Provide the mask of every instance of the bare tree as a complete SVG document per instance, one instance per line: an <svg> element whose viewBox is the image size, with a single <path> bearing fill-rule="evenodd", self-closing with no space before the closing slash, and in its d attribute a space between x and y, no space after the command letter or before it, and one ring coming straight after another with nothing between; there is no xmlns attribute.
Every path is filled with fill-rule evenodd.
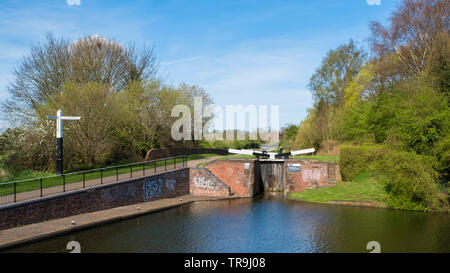
<svg viewBox="0 0 450 273"><path fill-rule="evenodd" d="M372 22L370 26L373 36L371 42L375 60L378 65L377 72L380 76L379 82L384 82L391 83L409 76L421 73L425 68L432 52L433 45L436 41L436 37L441 33L449 34L450 10L450 1L446 0L405 0L398 9L392 16L390 20L390 25L387 29L377 22Z"/></svg>
<svg viewBox="0 0 450 273"><path fill-rule="evenodd" d="M74 42L61 38L55 38L52 34L48 34L45 43L38 43L32 46L30 55L25 57L14 71L12 83L7 87L12 98L2 104L2 111L5 116L12 114L10 119L17 121L17 117L32 120L39 114L39 106L43 104L51 97L61 92L65 83L69 81L79 84L93 82L102 83L109 87L112 91L117 92L122 89L126 89L133 81L150 79L157 73L157 65L155 56L151 48L146 48L139 50L132 44L126 47L115 41L105 39L96 35L80 39Z"/></svg>

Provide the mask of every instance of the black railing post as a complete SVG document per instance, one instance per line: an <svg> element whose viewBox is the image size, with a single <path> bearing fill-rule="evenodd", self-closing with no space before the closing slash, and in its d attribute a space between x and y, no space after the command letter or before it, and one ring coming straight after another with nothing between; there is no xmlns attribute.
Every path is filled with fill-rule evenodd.
<svg viewBox="0 0 450 273"><path fill-rule="evenodd" d="M40 197L43 197L43 193L42 182L42 178L40 178Z"/></svg>
<svg viewBox="0 0 450 273"><path fill-rule="evenodd" d="M157 163L157 161L154 161L154 173L156 173Z"/></svg>
<svg viewBox="0 0 450 273"><path fill-rule="evenodd" d="M116 170L116 181L118 181L118 173L119 167L117 167Z"/></svg>
<svg viewBox="0 0 450 273"><path fill-rule="evenodd" d="M83 188L85 188L85 172L83 172Z"/></svg>
<svg viewBox="0 0 450 273"><path fill-rule="evenodd" d="M142 166L143 172L143 176L145 176L145 164L143 161Z"/></svg>
<svg viewBox="0 0 450 273"><path fill-rule="evenodd" d="M130 178L132 178L132 164L130 167Z"/></svg>
<svg viewBox="0 0 450 273"><path fill-rule="evenodd" d="M167 166L166 162L168 161L165 159L164 160L165 165L164 163L165 169L165 171L168 169L166 168Z"/></svg>
<svg viewBox="0 0 450 273"><path fill-rule="evenodd" d="M176 169L176 158L174 158L174 169Z"/></svg>
<svg viewBox="0 0 450 273"><path fill-rule="evenodd" d="M14 183L14 202L18 201L16 199L16 191L17 193L16 184L18 183Z"/></svg>
<svg viewBox="0 0 450 273"><path fill-rule="evenodd" d="M101 184L103 184L103 169L100 169L101 180Z"/></svg>
<svg viewBox="0 0 450 273"><path fill-rule="evenodd" d="M64 174L62 175L63 181L63 192L65 192L65 175Z"/></svg>

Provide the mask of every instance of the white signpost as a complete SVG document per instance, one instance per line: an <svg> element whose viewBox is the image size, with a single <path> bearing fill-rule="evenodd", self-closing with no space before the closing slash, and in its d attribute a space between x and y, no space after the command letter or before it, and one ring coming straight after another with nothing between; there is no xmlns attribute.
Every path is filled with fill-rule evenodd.
<svg viewBox="0 0 450 273"><path fill-rule="evenodd" d="M80 117L63 116L62 110L58 110L56 116L51 116L47 115L48 120L49 119L55 119L56 121L56 125L57 147L56 167L56 171L58 175L63 173L63 120L79 120L82 118Z"/></svg>

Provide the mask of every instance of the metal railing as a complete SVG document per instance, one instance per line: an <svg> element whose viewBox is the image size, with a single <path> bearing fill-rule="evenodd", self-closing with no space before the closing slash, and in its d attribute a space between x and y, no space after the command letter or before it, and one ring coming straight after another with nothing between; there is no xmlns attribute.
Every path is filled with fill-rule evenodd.
<svg viewBox="0 0 450 273"><path fill-rule="evenodd" d="M0 205L38 198L51 195L100 185L132 178L141 177L179 168L183 168L187 166L187 155L182 156L172 157L161 159L141 162L114 166L69 173L58 175L34 178L8 182L0 183Z"/></svg>

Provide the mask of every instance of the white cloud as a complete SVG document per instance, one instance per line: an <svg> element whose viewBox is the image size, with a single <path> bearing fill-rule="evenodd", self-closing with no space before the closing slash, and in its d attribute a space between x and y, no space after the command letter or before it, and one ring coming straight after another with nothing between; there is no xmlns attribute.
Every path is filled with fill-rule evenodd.
<svg viewBox="0 0 450 273"><path fill-rule="evenodd" d="M381 0L366 0L367 4L371 6L374 5L381 5Z"/></svg>
<svg viewBox="0 0 450 273"><path fill-rule="evenodd" d="M71 6L75 5L79 5L77 6L81 5L81 0L66 0L67 4Z"/></svg>

